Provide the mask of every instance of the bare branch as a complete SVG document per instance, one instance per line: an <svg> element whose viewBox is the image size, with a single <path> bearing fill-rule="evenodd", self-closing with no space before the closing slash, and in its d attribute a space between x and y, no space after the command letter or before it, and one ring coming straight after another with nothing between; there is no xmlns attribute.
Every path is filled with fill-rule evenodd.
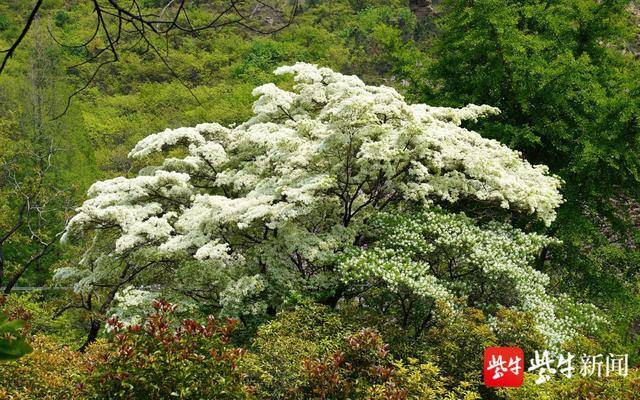
<svg viewBox="0 0 640 400"><path fill-rule="evenodd" d="M239 0L230 0L228 4L218 10L211 20L199 26L194 26L187 10L188 0L169 0L159 13L143 13L138 0L132 0L125 2L121 0L85 0L91 2L95 16L95 30L85 42L78 44L67 44L57 38L51 28L47 27L49 34L58 45L69 48L87 48L93 43L100 43L99 47L83 61L67 68L74 69L97 62L97 65L84 84L70 95L63 111L53 119L57 119L66 114L73 98L88 88L105 65L119 61L119 51L128 51L142 42L146 45L145 53L152 49L170 74L184 86L199 105L202 105L192 90L178 75L167 59L169 38L174 32L195 35L203 31L217 29L227 26L236 25L260 34L273 34L287 27L293 22L298 6L298 0L294 0L289 17L284 10L279 10L261 0L254 0L257 4L250 13L245 13L241 8L247 4ZM20 35L8 50L1 51L6 53L0 66L0 75L11 57L26 35L38 13L43 0L37 0ZM255 26L255 15L259 9L267 10L286 20L272 29L262 28ZM163 39L166 44L165 56L160 52L157 45L152 41L152 37ZM119 46L124 34L128 35L127 39L136 42L131 46ZM109 52L110 58L106 61L102 56Z"/></svg>
<svg viewBox="0 0 640 400"><path fill-rule="evenodd" d="M0 53L6 53L0 65L0 74L2 73L5 67L8 60L13 54L24 38L31 27L32 24L35 19L38 12L42 4L43 0L37 0L27 20L23 29L18 37L14 42L8 49L0 51Z"/></svg>

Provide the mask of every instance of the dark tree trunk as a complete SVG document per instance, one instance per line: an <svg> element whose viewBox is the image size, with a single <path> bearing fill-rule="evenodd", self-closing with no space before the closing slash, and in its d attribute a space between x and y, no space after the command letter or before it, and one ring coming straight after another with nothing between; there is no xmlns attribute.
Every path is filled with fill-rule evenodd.
<svg viewBox="0 0 640 400"><path fill-rule="evenodd" d="M4 290L4 295L8 295L10 294L12 289L17 283L20 278L24 273L29 265L26 265L14 274L8 281Z"/></svg>
<svg viewBox="0 0 640 400"><path fill-rule="evenodd" d="M275 317L277 313L277 308L272 305L268 305L266 311L267 315L272 316L270 317Z"/></svg>
<svg viewBox="0 0 640 400"><path fill-rule="evenodd" d="M1 288L3 283L4 277L4 258L3 249L1 245L0 246L0 288Z"/></svg>
<svg viewBox="0 0 640 400"><path fill-rule="evenodd" d="M335 290L334 294L330 296L326 297L320 301L320 303L329 307L333 309L335 309L339 300L343 297L344 291L344 287L342 286L338 286Z"/></svg>
<svg viewBox="0 0 640 400"><path fill-rule="evenodd" d="M96 341L99 331L101 327L101 322L92 318L90 324L90 328L85 342L79 349L80 352L85 352L88 346L94 342Z"/></svg>

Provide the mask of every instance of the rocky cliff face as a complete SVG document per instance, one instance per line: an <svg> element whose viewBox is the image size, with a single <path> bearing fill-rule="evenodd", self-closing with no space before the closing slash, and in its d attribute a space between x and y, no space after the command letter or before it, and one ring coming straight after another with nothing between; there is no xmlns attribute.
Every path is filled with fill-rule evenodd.
<svg viewBox="0 0 640 400"><path fill-rule="evenodd" d="M428 0L409 0L409 7L419 20L428 16L434 16L435 12L433 7L434 3L438 3L438 1Z"/></svg>

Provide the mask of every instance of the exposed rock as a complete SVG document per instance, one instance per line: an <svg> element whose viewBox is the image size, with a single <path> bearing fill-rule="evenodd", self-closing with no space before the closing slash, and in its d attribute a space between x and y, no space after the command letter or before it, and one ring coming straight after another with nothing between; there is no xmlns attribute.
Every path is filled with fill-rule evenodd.
<svg viewBox="0 0 640 400"><path fill-rule="evenodd" d="M418 20L422 19L426 17L435 15L435 11L433 7L432 0L409 0L409 6L411 10L416 16Z"/></svg>

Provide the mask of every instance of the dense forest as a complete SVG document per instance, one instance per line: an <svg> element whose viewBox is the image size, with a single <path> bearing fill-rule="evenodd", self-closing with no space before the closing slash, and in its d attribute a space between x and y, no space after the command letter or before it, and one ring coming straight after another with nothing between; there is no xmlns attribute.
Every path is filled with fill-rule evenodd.
<svg viewBox="0 0 640 400"><path fill-rule="evenodd" d="M0 253L0 399L639 399L640 389L640 5L628 0L448 0L436 1L318 0L224 1L126 0L1 0L0 9ZM483 383L483 350L497 346L521 347L527 368L542 354L553 359L574 354L574 371L567 376L556 362L528 371L520 388L491 388ZM609 357L624 355L629 372L610 374ZM596 372L584 363L602 356Z"/></svg>

